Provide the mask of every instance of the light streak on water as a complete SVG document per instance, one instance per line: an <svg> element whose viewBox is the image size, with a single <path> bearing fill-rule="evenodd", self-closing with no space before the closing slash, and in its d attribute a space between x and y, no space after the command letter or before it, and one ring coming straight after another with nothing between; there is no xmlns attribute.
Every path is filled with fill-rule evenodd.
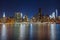
<svg viewBox="0 0 60 40"><path fill-rule="evenodd" d="M7 32L5 24L2 24L2 29L1 36L1 40L7 40Z"/></svg>
<svg viewBox="0 0 60 40"><path fill-rule="evenodd" d="M33 34L33 27L31 23L30 25L30 40L32 40Z"/></svg>
<svg viewBox="0 0 60 40"><path fill-rule="evenodd" d="M21 24L20 27L20 40L24 40L25 36L25 24Z"/></svg>
<svg viewBox="0 0 60 40"><path fill-rule="evenodd" d="M51 40L55 40L55 24L51 24Z"/></svg>

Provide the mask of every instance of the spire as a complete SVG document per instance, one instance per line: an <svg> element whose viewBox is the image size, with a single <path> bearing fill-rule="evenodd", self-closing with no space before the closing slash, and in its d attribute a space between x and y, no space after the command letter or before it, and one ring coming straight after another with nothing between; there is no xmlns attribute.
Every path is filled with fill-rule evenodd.
<svg viewBox="0 0 60 40"><path fill-rule="evenodd" d="M5 12L3 12L3 17L5 17Z"/></svg>
<svg viewBox="0 0 60 40"><path fill-rule="evenodd" d="M58 15L58 10L56 8L56 18Z"/></svg>

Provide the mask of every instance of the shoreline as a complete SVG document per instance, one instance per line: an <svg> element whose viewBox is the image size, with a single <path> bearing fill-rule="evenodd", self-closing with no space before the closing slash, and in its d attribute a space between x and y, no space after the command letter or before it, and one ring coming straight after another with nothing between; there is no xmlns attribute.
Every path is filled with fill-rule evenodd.
<svg viewBox="0 0 60 40"><path fill-rule="evenodd" d="M0 23L1 24L25 24L23 23L28 24L55 24L53 23L58 24L60 24L60 23L52 22L17 22L13 23Z"/></svg>

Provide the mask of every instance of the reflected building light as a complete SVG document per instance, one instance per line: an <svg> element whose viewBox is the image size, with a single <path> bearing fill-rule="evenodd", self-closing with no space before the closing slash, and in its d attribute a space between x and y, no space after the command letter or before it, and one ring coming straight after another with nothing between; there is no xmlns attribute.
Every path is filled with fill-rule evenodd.
<svg viewBox="0 0 60 40"><path fill-rule="evenodd" d="M31 28L30 26L30 32L32 35L32 24L30 24Z"/></svg>
<svg viewBox="0 0 60 40"><path fill-rule="evenodd" d="M33 27L31 23L30 25L30 39L32 40L33 34Z"/></svg>
<svg viewBox="0 0 60 40"><path fill-rule="evenodd" d="M51 24L51 36L50 34L51 40L55 40L55 35L56 37L55 32L55 24Z"/></svg>
<svg viewBox="0 0 60 40"><path fill-rule="evenodd" d="M20 40L23 40L25 37L25 24L21 24L20 27Z"/></svg>
<svg viewBox="0 0 60 40"><path fill-rule="evenodd" d="M2 24L2 29L1 36L1 40L7 40L7 32L5 24Z"/></svg>

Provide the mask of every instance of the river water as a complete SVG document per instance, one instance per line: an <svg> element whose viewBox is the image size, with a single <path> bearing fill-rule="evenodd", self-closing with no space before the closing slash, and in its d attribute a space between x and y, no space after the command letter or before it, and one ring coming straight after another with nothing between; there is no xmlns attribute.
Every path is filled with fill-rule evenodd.
<svg viewBox="0 0 60 40"><path fill-rule="evenodd" d="M45 23L47 24L39 23L41 24L29 23L31 24L26 23L14 24L6 24L2 23L4 24L0 24L0 40L60 40L60 24L54 24L56 23L51 24Z"/></svg>

